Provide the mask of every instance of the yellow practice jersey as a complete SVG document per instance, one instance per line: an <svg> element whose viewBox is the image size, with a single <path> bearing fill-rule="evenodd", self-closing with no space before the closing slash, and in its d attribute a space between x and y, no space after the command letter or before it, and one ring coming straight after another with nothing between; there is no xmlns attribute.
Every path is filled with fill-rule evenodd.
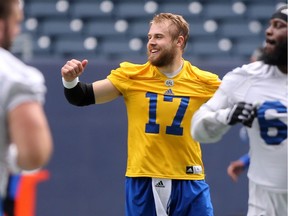
<svg viewBox="0 0 288 216"><path fill-rule="evenodd" d="M121 63L119 68L112 70L110 75L107 77L122 94L126 104L128 120L128 154L126 176L131 177L147 177L177 179L196 180L204 179L204 170L201 151L199 143L193 140L190 133L191 119L195 111L213 95L220 83L218 76L209 72L203 71L192 65L188 61L184 61L183 67L179 74L172 78L168 78L155 67L148 62L144 64L134 64L126 62Z"/></svg>

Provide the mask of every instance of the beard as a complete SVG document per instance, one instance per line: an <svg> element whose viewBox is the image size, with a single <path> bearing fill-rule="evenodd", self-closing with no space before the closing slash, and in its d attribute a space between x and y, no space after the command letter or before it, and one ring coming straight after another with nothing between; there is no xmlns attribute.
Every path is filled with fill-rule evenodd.
<svg viewBox="0 0 288 216"><path fill-rule="evenodd" d="M177 53L173 51L173 47L168 48L170 49L166 49L160 52L163 52L159 54L156 58L152 56L151 55L149 52L147 52L148 60L153 66L160 67L166 66L170 64L175 58L176 54Z"/></svg>
<svg viewBox="0 0 288 216"><path fill-rule="evenodd" d="M268 53L266 49L264 47L263 53L261 57L261 60L265 62L264 63L272 65L281 66L287 66L287 41L283 41L277 44L276 43L275 50L272 52Z"/></svg>

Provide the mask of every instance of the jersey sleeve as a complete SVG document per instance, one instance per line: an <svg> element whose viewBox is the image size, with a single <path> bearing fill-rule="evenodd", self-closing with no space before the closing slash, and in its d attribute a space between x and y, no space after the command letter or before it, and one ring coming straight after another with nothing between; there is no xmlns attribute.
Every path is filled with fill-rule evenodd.
<svg viewBox="0 0 288 216"><path fill-rule="evenodd" d="M128 77L130 77L123 71L124 70L120 67L116 69L111 71L111 72L107 77L118 90L119 91L120 91L122 95L125 94L126 90L129 88L130 84Z"/></svg>
<svg viewBox="0 0 288 216"><path fill-rule="evenodd" d="M203 93L210 98L215 92L218 89L221 82L221 81L218 75L211 72L202 70L195 66L193 66L188 62L190 67L187 67L187 71L188 70L190 74L194 74L188 79L193 79L194 77L194 75L201 84L198 85L203 89Z"/></svg>
<svg viewBox="0 0 288 216"><path fill-rule="evenodd" d="M250 163L250 157L248 153L243 155L238 159L243 162L244 166L245 170L246 169L249 167Z"/></svg>
<svg viewBox="0 0 288 216"><path fill-rule="evenodd" d="M7 90L8 94L6 100L7 98L7 109L10 110L14 108L20 104L27 102L36 101L42 104L45 102L45 95L46 91L45 80L41 72L36 69L32 67L27 66L25 75L17 76L12 78L8 83Z"/></svg>
<svg viewBox="0 0 288 216"><path fill-rule="evenodd" d="M107 77L113 84L121 93L123 95L125 95L127 91L132 84L132 80L140 78L141 79L145 79L145 72L150 69L149 68L149 63L143 64L135 64L128 62L122 62L118 68L111 71L111 72Z"/></svg>
<svg viewBox="0 0 288 216"><path fill-rule="evenodd" d="M233 94L241 85L247 79L245 71L244 72L241 68L237 68L225 75L221 84L219 88L211 98L197 110L192 118L191 127L191 133L194 138L198 141L204 143L214 143L220 140L225 133L229 130L231 126L227 124L227 117L233 106L237 101Z"/></svg>
<svg viewBox="0 0 288 216"><path fill-rule="evenodd" d="M219 90L217 90L213 97L206 103L201 106L194 114L192 118L191 127L191 134L193 138L202 143L213 143L219 141L225 133L229 130L230 126L219 120L219 116L226 116L228 112L229 114L230 108L216 110L218 109L215 108L223 106L223 104L227 104L227 99L225 95Z"/></svg>

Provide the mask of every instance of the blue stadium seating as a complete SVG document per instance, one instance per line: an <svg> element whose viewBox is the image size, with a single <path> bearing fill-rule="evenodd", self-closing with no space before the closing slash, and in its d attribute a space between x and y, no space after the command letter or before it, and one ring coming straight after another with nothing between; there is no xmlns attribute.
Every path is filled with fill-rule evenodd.
<svg viewBox="0 0 288 216"><path fill-rule="evenodd" d="M132 36L143 38L147 38L147 36L149 28L149 22L145 20L146 21L140 20L142 21L131 21L128 28L128 33Z"/></svg>
<svg viewBox="0 0 288 216"><path fill-rule="evenodd" d="M220 3L216 2L211 2L213 3L206 3L203 8L203 13L204 13L206 18L209 19L227 19L240 18L240 15L236 14L232 9L232 4L229 4L221 2Z"/></svg>
<svg viewBox="0 0 288 216"><path fill-rule="evenodd" d="M198 39L192 39L188 45L187 48L186 52L189 53L191 53L198 56L203 56L205 57L213 55L218 55L222 54L222 51L219 49L218 44L218 40L216 39L200 39L196 38Z"/></svg>
<svg viewBox="0 0 288 216"><path fill-rule="evenodd" d="M134 2L127 2L123 1L123 3L119 3L116 7L115 12L116 16L122 19L129 19L138 18L136 19L143 18L148 18L152 16L152 15L146 12L144 8L144 3Z"/></svg>
<svg viewBox="0 0 288 216"><path fill-rule="evenodd" d="M249 40L245 39L238 39L235 43L234 49L237 54L238 55L243 56L247 56L245 57L249 58L254 50L259 47L263 45L263 41L265 41L258 38L249 38Z"/></svg>
<svg viewBox="0 0 288 216"><path fill-rule="evenodd" d="M106 7L104 7L103 0L66 0L67 8L59 11L59 4L60 0L25 0L25 19L35 18L38 22L38 26L34 29L23 28L25 34L31 34L33 41L34 58L48 55L60 57L84 55L92 56L98 53L103 58L110 58L117 59L117 54L119 58L130 57L134 55L146 59L145 45L150 21L155 13L166 12L176 13L184 16L190 25L190 37L188 44L187 55L202 56L208 59L212 59L219 58L219 54L224 58L233 58L246 59L252 48L250 41L254 44L262 44L265 29L271 14L276 9L276 4L285 1L279 0L240 0L247 8L241 13L236 14L232 6L239 0L218 0L220 1L207 0L198 2L201 7L197 13L191 12L195 9L195 5L191 5L192 1L184 0L175 1L165 0L155 0L156 6L155 11L146 12L145 5L149 2L146 0L117 0L105 1ZM130 50L128 46L129 40L135 37L140 38L144 43L144 48L137 52ZM83 47L83 42L86 38L91 36L97 38L98 45L96 50L88 50ZM232 44L231 50L227 52L220 51L217 43L222 38L227 38L231 40ZM43 35L50 37L51 41L51 45L43 50L37 45L37 39ZM76 18L83 22L83 27L76 31L71 31L70 22ZM250 21L257 21L263 26L258 33L252 33L249 27ZM115 30L115 23L121 19L127 22L127 29L122 32ZM213 31L208 32L204 25L207 20L211 20L215 22L217 26Z"/></svg>
<svg viewBox="0 0 288 216"><path fill-rule="evenodd" d="M60 19L68 15L67 14L65 11L63 12L58 11L56 7L56 3L52 1L34 1L36 2L25 3L25 16L28 18L32 17L39 18L46 18L57 17Z"/></svg>
<svg viewBox="0 0 288 216"><path fill-rule="evenodd" d="M68 58L69 57L77 56L78 57L86 55L84 54L91 55L95 55L96 54L96 50L98 50L98 47L95 48L95 50L89 50L85 49L84 44L84 39L79 38L75 37L68 38L66 37L60 37L55 40L55 48L59 56Z"/></svg>
<svg viewBox="0 0 288 216"><path fill-rule="evenodd" d="M275 11L276 7L273 1L269 2L271 3L253 4L250 3L247 8L247 14L250 19L264 19L266 20L270 18L272 13Z"/></svg>
<svg viewBox="0 0 288 216"><path fill-rule="evenodd" d="M71 17L73 18L88 19L93 18L91 19L103 18L107 18L109 19L113 13L113 9L109 12L103 12L100 8L100 3L99 1L95 1L87 2L80 0L82 1L76 1L72 4L71 5L69 11Z"/></svg>
<svg viewBox="0 0 288 216"><path fill-rule="evenodd" d="M123 34L121 33L116 31L115 28L115 21L110 19L101 20L101 21L96 20L92 19L94 20L87 21L85 25L83 30L85 33L87 35L99 37L109 36L114 37L114 36L117 37L117 36Z"/></svg>
<svg viewBox="0 0 288 216"><path fill-rule="evenodd" d="M258 33L253 33L249 28L249 23L241 21L224 21L226 22L222 22L219 28L219 30L220 34L225 36L226 37L233 37L231 38L240 37L247 37L245 38L253 37L259 35L259 37L263 35L263 31L261 31Z"/></svg>
<svg viewBox="0 0 288 216"><path fill-rule="evenodd" d="M190 32L190 37L194 38L197 37L201 37L199 38L206 37L214 37L216 36L212 33L207 32L204 28L204 24L203 20L187 19L188 24L189 22Z"/></svg>
<svg viewBox="0 0 288 216"><path fill-rule="evenodd" d="M175 2L168 1L164 2L160 5L159 12L168 12L182 15L185 19L189 17L192 17L196 15L194 15L189 11L188 4L187 2L180 1Z"/></svg>
<svg viewBox="0 0 288 216"><path fill-rule="evenodd" d="M43 35L52 36L56 36L63 35L70 36L77 33L71 30L70 25L71 20L67 19L48 19L44 21L43 21L39 27Z"/></svg>

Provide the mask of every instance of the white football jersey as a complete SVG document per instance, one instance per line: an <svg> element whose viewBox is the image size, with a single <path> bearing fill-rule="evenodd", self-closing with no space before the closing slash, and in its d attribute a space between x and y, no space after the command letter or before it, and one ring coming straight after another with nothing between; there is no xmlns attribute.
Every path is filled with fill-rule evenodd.
<svg viewBox="0 0 288 216"><path fill-rule="evenodd" d="M287 74L282 73L276 66L267 65L260 61L258 61L235 69L224 77L221 85L213 97L195 113L192 122L192 136L202 142L215 142L221 139L222 135L228 131L230 126L225 125L221 119L225 112L230 110L234 103L243 101L248 103L257 104L257 115L254 120L251 128L247 127L250 143L250 165L248 173L249 179L274 191L287 191L287 119L288 95Z"/></svg>
<svg viewBox="0 0 288 216"><path fill-rule="evenodd" d="M19 105L25 102L30 101L39 101L40 103L44 103L44 97L46 92L46 88L44 84L44 78L41 72L34 68L26 65L6 50L0 48L0 195L4 195L6 188L7 177L8 173L7 172L6 157L8 146L11 142L8 132L7 117L8 112Z"/></svg>

